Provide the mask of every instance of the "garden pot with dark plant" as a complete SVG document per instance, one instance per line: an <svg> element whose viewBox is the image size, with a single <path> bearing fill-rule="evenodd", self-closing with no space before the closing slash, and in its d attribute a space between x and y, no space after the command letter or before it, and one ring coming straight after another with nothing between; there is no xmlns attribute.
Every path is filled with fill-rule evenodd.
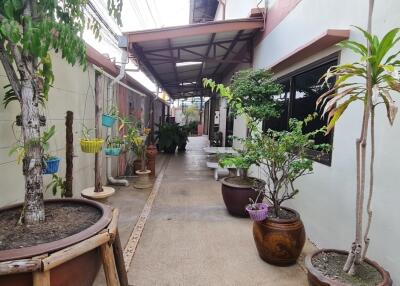
<svg viewBox="0 0 400 286"><path fill-rule="evenodd" d="M64 249L79 242L84 241L104 230L111 221L111 208L107 206L90 200L72 199L45 200L46 214L46 223L35 227L26 228L23 224L18 224L21 214L21 204L0 208L0 227L2 231L2 237L0 247L0 262L9 262L44 255L48 256L57 251ZM80 286L92 286L101 264L100 252L98 248L94 248L50 270L50 277L51 285ZM28 271L24 273L4 275L0 275L0 286L33 286L32 273Z"/></svg>
<svg viewBox="0 0 400 286"><path fill-rule="evenodd" d="M364 42L344 41L339 44L342 48L348 49L357 54L359 60L352 63L331 67L324 76L324 84L330 89L318 99L317 105L322 111L323 116L328 115L329 124L326 132L330 132L349 105L355 102L362 103L363 113L360 136L356 140L356 174L355 236L348 252L332 251L318 252L309 257L307 267L309 274L309 280L312 285L392 285L389 274L366 257L370 242L370 230L373 216L372 199L374 193L375 143L375 113L379 110L384 110L391 126L394 122L398 109L392 96L400 92L400 82L398 70L400 66L398 49L395 49L399 40L400 28L394 28L381 38L371 34L374 0L369 0L368 27L367 31L356 27L364 35ZM324 271L319 268L321 257L325 257L328 262ZM344 284L342 280L348 278L352 278ZM376 110L377 105L385 107ZM371 157L367 161L367 153ZM370 143L370 150L366 150ZM364 214L364 206L366 206L366 211ZM376 236L383 235L378 232Z"/></svg>
<svg viewBox="0 0 400 286"><path fill-rule="evenodd" d="M178 124L176 123L165 123L163 124L158 126L157 137L158 145L160 149L166 153L172 154L175 153L175 152L180 140L179 136L180 132L180 128Z"/></svg>
<svg viewBox="0 0 400 286"><path fill-rule="evenodd" d="M244 177L236 176L234 177L228 177L221 179L221 190L223 199L226 207L229 213L234 216L243 217L248 217L248 212L246 211L246 207L249 203L249 199L253 199L254 201L261 202L262 198L257 199L258 195L253 186L260 180L250 177Z"/></svg>

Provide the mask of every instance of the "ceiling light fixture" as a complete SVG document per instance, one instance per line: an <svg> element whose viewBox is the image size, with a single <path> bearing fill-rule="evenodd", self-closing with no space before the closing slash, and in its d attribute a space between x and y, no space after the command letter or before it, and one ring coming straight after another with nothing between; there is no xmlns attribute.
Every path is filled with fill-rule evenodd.
<svg viewBox="0 0 400 286"><path fill-rule="evenodd" d="M196 65L200 65L203 63L200 61L187 61L185 62L177 62L176 65L178 67L187 66Z"/></svg>

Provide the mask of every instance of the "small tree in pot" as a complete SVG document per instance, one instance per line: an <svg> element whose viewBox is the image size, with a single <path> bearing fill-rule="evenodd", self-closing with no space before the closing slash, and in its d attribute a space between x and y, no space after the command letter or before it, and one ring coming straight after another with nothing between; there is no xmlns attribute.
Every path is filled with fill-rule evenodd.
<svg viewBox="0 0 400 286"><path fill-rule="evenodd" d="M249 198L257 200L257 194L253 192L254 187L258 180L247 176L248 169L257 162L257 147L252 142L254 133L258 133L260 121L279 115L277 103L274 100L274 96L281 92L281 86L274 81L273 76L268 70L261 69L259 70L247 70L236 72L232 78L230 86L226 87L222 84L218 84L209 79L203 79L204 86L210 87L212 91L219 93L221 97L225 99L235 117L240 116L245 117L248 133L247 138L235 138L241 144L241 148L236 148L237 154L228 155L220 160L220 165L226 167L234 167L240 169L240 177L229 177L221 180L222 186L222 192L225 204L229 212L234 215L243 216L247 216L246 207Z"/></svg>
<svg viewBox="0 0 400 286"><path fill-rule="evenodd" d="M289 131L275 131L270 129L264 134L259 133L254 136L253 144L258 152L258 165L263 172L266 182L265 187L262 192L265 198L271 202L273 207L270 215L277 218L285 217L282 213L281 204L287 200L292 199L300 191L294 186L294 182L301 177L312 173L314 161L310 159L310 150L328 152L331 146L327 144L315 144L314 138L318 135L325 132L324 128L307 133L303 133L303 128L305 124L314 119L315 115L310 115L303 122L295 119L290 119L289 124Z"/></svg>
<svg viewBox="0 0 400 286"><path fill-rule="evenodd" d="M327 132L331 131L341 116L352 103L358 102L362 103L363 112L360 136L356 141L356 177L357 183L355 212L356 216L355 237L347 256L339 267L333 267L339 256L347 255L344 251L335 250L327 251L321 250L306 259L306 263L309 273L309 277L320 283L329 281L329 285L336 285L338 280L345 283L353 285L353 281L362 281L363 285L393 285L390 276L382 267L370 260L366 256L370 241L369 234L372 218L372 197L374 190L375 135L375 109L380 104L384 105L390 125L394 122L398 109L391 94L400 92L399 68L400 64L398 51L391 52L394 47L400 40L400 28L392 29L381 39L371 34L374 0L369 0L368 31L355 27L364 35L366 44L349 40L338 44L343 48L352 50L360 58L357 62L332 67L323 78L326 83L336 77L336 83L332 88L319 98L316 106L323 107L323 112L328 118L329 122ZM363 232L364 220L364 201L366 185L367 163L367 146L369 131L371 147L370 152L369 179L367 205L367 218L366 227ZM371 269L368 273L375 272L375 275L359 275L367 268ZM335 256L333 264L329 262L331 256ZM322 274L321 267L324 269Z"/></svg>
<svg viewBox="0 0 400 286"><path fill-rule="evenodd" d="M283 202L292 199L300 191L295 187L294 182L301 177L312 173L313 163L309 156L310 150L318 151L322 154L331 148L326 144L315 144L314 138L319 134L323 133L325 129L316 130L309 133L303 133L304 126L316 116L310 116L303 121L290 118L288 131L279 131L269 130L265 133L253 133L252 143L257 151L258 165L264 174L265 184L260 186L257 190L272 206L268 208L262 204L254 203L248 207L249 213L253 214L259 209L264 212L268 211L267 215L261 216L265 219L255 220L253 228L253 234L257 249L261 258L269 263L282 266L294 264L297 260L305 243L305 230L299 214L294 210L281 206ZM254 215L255 219L260 216Z"/></svg>
<svg viewBox="0 0 400 286"><path fill-rule="evenodd" d="M26 149L23 160L23 174L25 178L25 196L21 216L24 226L14 226L9 233L16 234L18 227L20 236L3 243L9 249L0 249L0 261L4 261L30 257L64 248L99 233L110 221L110 208L94 202L71 200L60 202L49 202L47 210L51 215L46 216L43 194L43 148L40 143L42 139L40 127L44 123L40 115L40 103L48 100L49 91L54 81L52 69L52 53L57 53L71 65L78 63L85 68L87 64L86 44L82 38L84 30L89 26L98 37L101 25L94 19L87 18L85 11L88 0L66 0L62 1L46 0L41 1L23 0L5 0L0 2L0 59L15 97L18 101L21 109L21 123L22 143ZM95 260L99 253L89 252L81 256L80 263L87 264L85 268L73 268L78 272L65 285L86 285L77 279L82 276L88 281L95 275L98 264ZM33 275L0 275L0 285L16 285L14 279L29 286ZM122 0L108 1L108 11L120 22ZM10 215L21 210L21 205L1 209L2 226ZM86 207L92 211L87 216L77 215L72 208L78 209ZM61 229L60 224L69 221L76 225ZM63 216L63 221L53 221L56 216ZM64 272L59 271L63 279L69 275ZM68 207L68 220L65 219ZM77 226L83 228L73 230ZM71 273L67 266L66 272ZM2 227L2 234L6 231ZM79 237L72 235L78 233Z"/></svg>

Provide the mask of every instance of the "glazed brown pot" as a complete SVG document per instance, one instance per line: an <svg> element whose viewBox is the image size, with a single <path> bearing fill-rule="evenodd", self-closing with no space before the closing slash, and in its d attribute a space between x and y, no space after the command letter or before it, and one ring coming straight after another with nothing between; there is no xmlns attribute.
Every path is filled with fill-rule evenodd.
<svg viewBox="0 0 400 286"><path fill-rule="evenodd" d="M13 249L0 251L0 262L29 258L43 254L49 254L72 245L89 238L103 230L110 223L112 216L111 208L107 206L94 201L79 199L57 199L53 200L46 200L44 204L50 204L56 202L64 202L89 205L97 208L102 211L102 216L95 224L84 230L71 236L56 241L18 249ZM50 271L51 286L88 286L92 285L100 267L101 263L100 251L96 248L71 260L56 267ZM23 274L4 275L0 276L0 285L5 286L29 286L33 285L32 277L32 273L21 273ZM5 210L9 210L15 208L20 208L21 204L11 205L0 209L0 213Z"/></svg>
<svg viewBox="0 0 400 286"><path fill-rule="evenodd" d="M241 185L229 182L231 177L227 177L220 180L222 184L221 191L222 189L222 194L224 202L229 213L234 216L243 217L247 217L249 216L245 208L249 203L249 198L251 198L254 202L257 198L257 194L254 190L250 184ZM261 202L262 198L260 195L258 202ZM258 180L254 178L250 179Z"/></svg>
<svg viewBox="0 0 400 286"><path fill-rule="evenodd" d="M296 215L290 219L269 218L259 222L255 221L253 225L253 235L259 255L267 263L279 266L288 266L296 263L297 260L300 255L305 243L305 239L306 239L304 226L300 218L300 215L294 210L284 207L280 207Z"/></svg>
<svg viewBox="0 0 400 286"><path fill-rule="evenodd" d="M333 249L322 249L314 252L306 257L305 261L305 265L307 269L308 273L307 275L310 286L350 286L352 285L345 284L338 281L333 280L326 277L312 265L312 257L322 252L335 252L335 253L347 255L349 252L340 250ZM380 274L382 275L383 281L376 286L391 286L393 283L389 273L378 264L372 260L365 259L365 261L379 271Z"/></svg>
<svg viewBox="0 0 400 286"><path fill-rule="evenodd" d="M155 177L155 167L156 157L158 153L157 149L154 144L150 144L147 148L146 152L147 162L147 169L151 171L150 177L151 176Z"/></svg>

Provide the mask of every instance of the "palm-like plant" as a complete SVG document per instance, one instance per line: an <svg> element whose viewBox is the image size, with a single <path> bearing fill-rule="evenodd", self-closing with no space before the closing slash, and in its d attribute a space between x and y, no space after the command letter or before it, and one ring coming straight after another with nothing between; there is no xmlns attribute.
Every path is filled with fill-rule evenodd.
<svg viewBox="0 0 400 286"><path fill-rule="evenodd" d="M373 193L374 181L375 133L375 107L380 104L385 104L389 124L393 124L397 111L391 92L400 92L399 74L397 70L400 65L398 58L400 52L391 53L395 44L400 41L399 28L392 29L381 39L371 34L371 20L374 1L370 0L368 31L356 27L365 37L367 44L348 40L338 44L343 48L350 49L361 57L358 62L336 66L329 69L323 78L326 85L331 78L336 78L336 82L333 87L318 99L317 107L323 107L323 114L327 115L328 121L327 132L331 131L335 124L352 102L361 102L363 106L363 112L362 127L360 136L356 141L357 175L356 224L355 239L351 247L348 258L344 266L344 271L354 275L356 266L365 258L370 240L368 234L370 229L372 216L371 203ZM364 196L366 181L366 149L369 130L371 138L371 154L369 170L370 174L369 180L369 190L367 206L367 226L363 234Z"/></svg>

